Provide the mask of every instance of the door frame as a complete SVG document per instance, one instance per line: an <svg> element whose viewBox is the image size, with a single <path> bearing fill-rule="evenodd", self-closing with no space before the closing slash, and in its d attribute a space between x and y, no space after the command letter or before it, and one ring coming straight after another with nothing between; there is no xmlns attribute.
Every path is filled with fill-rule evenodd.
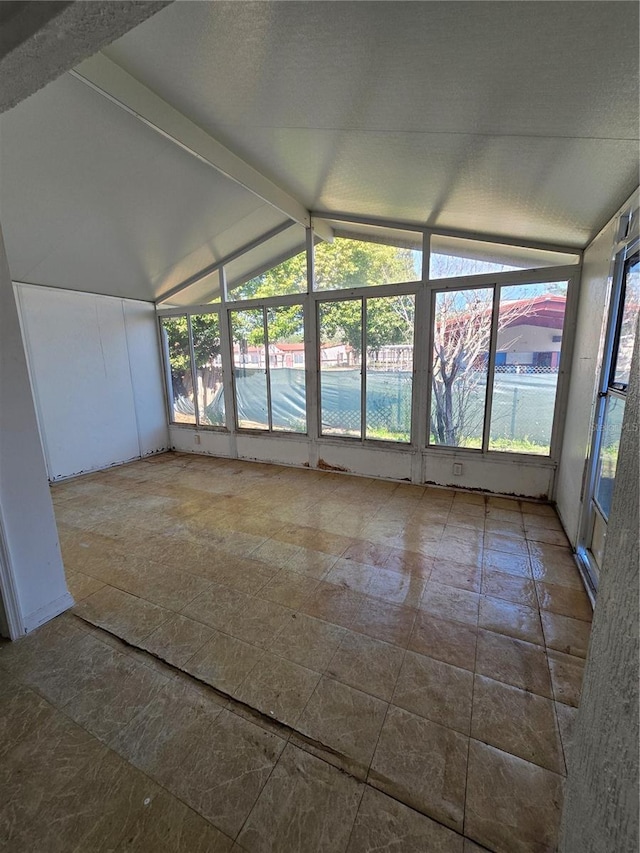
<svg viewBox="0 0 640 853"><path fill-rule="evenodd" d="M598 475L598 463L608 400L610 396L610 380L614 353L619 334L622 302L624 295L624 286L627 261L637 253L640 247L640 238L637 234L629 238L614 254L612 279L598 384L596 394L589 451L585 463L582 493L582 504L576 554L582 566L589 589L590 596L594 599L598 588L599 568L590 549L594 514L598 513L606 527L608 521L604 516L595 499Z"/></svg>

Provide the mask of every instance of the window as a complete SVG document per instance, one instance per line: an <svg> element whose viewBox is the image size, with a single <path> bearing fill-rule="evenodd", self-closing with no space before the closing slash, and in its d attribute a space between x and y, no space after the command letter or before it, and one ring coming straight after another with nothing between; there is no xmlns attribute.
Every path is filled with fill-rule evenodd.
<svg viewBox="0 0 640 853"><path fill-rule="evenodd" d="M262 307L230 312L233 347L233 358L237 424L239 428L306 433L306 395L304 349L304 316L302 304Z"/></svg>
<svg viewBox="0 0 640 853"><path fill-rule="evenodd" d="M579 263L579 257L573 254L553 252L508 245L437 235L432 235L430 245L430 279L437 279L514 271L524 269L533 269L574 264Z"/></svg>
<svg viewBox="0 0 640 853"><path fill-rule="evenodd" d="M549 455L556 399L568 282L556 282L551 284L529 284L521 286L503 286L500 290L497 329L496 357L492 401L489 444L491 450Z"/></svg>
<svg viewBox="0 0 640 853"><path fill-rule="evenodd" d="M220 332L220 320L217 312L194 315L185 315L161 318L161 328L171 406L171 423L223 427L225 423Z"/></svg>
<svg viewBox="0 0 640 853"><path fill-rule="evenodd" d="M614 347L614 358L612 364L611 386L620 390L626 390L629 381L631 361L637 323L640 312L640 260L638 254L627 261L625 271L619 319L617 330L617 343Z"/></svg>
<svg viewBox="0 0 640 853"><path fill-rule="evenodd" d="M307 292L307 274L306 233L305 228L299 225L290 225L265 241L260 243L225 265L227 300L236 301L303 293Z"/></svg>
<svg viewBox="0 0 640 853"><path fill-rule="evenodd" d="M319 303L321 403L321 434L409 443L411 439L411 413L415 295L390 296L326 302Z"/></svg>
<svg viewBox="0 0 640 853"><path fill-rule="evenodd" d="M220 321L217 313L191 315L190 319L196 370L197 406L199 424L206 426L225 426L225 421L220 330Z"/></svg>
<svg viewBox="0 0 640 853"><path fill-rule="evenodd" d="M499 286L497 312L494 317L495 288L491 287L436 291L434 295L432 334L433 339L430 414L430 444L549 456L556 401L568 281L537 284ZM492 348L495 352L490 416L488 434L486 428L487 387ZM489 345L495 335L494 347Z"/></svg>
<svg viewBox="0 0 640 853"><path fill-rule="evenodd" d="M493 288L471 288L462 290L442 291L434 293L431 402L430 411L430 443L454 447L482 447L492 313Z"/></svg>
<svg viewBox="0 0 640 853"><path fill-rule="evenodd" d="M615 333L613 340L608 385L604 398L604 411L597 449L597 460L595 494L595 501L604 518L608 520L615 481L618 453L622 434L623 418L638 316L640 312L640 261L637 253L624 261L619 301L614 329Z"/></svg>
<svg viewBox="0 0 640 853"><path fill-rule="evenodd" d="M161 320L162 339L168 375L168 385L171 408L171 422L178 424L196 424L196 418L190 344L189 325L187 315L182 315L178 317L166 317Z"/></svg>
<svg viewBox="0 0 640 853"><path fill-rule="evenodd" d="M315 248L314 255L315 289L320 291L412 282L421 279L422 251L412 246L402 246L381 242L337 236L332 243L319 243Z"/></svg>

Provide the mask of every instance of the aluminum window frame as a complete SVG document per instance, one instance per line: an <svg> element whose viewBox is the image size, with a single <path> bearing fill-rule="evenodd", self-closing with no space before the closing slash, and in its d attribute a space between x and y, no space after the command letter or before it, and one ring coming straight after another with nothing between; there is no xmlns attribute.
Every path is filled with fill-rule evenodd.
<svg viewBox="0 0 640 853"><path fill-rule="evenodd" d="M215 268L221 277L220 302L184 306L156 307L158 317L219 313L226 422L224 426L177 424L172 419L170 390L167 386L167 409L171 428L221 431L236 435L274 436L281 439L305 439L311 445L355 443L363 446L392 449L413 454L412 472L418 482L425 455L450 457L464 455L524 464L543 464L557 468L565 421L559 416L566 406L571 358L574 342L579 279L582 267L582 250L573 247L444 228L420 226L412 222L323 211L312 212L311 226L306 229L307 292L229 301L226 286L225 263L237 258L289 227L292 223L281 225L187 280L190 285ZM568 281L567 301L549 456L488 449L488 423L495 371L495 333L492 328L491 343L494 347L489 359L482 448L464 448L429 444L429 420L432 388L432 329L434 292L493 287L495 303L503 286L543 283L555 281ZM366 438L366 417L361 425L361 438L321 434L320 345L318 303L362 299L363 328L365 324L365 299L413 294L415 301L410 443ZM304 313L306 416L306 433L267 429L248 429L237 427L237 404L229 311L261 308L266 319L266 308L300 304ZM422 234L422 274L420 279L392 284L370 285L319 291L315 288L313 219L384 227ZM569 265L436 279L430 279L431 236L446 236L575 255L578 262ZM366 406L366 378L360 393ZM366 373L364 347L361 370ZM171 296L183 289L180 285L171 290ZM268 334L265 340L268 367Z"/></svg>

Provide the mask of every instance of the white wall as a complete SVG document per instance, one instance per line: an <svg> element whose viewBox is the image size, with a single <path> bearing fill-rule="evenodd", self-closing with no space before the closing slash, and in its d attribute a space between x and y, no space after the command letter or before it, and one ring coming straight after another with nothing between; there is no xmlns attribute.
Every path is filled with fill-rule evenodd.
<svg viewBox="0 0 640 853"><path fill-rule="evenodd" d="M556 499L558 511L571 542L576 545L582 508L581 493L585 461L589 451L602 354L602 339L606 323L613 268L613 258L618 221L622 214L638 206L639 192L636 191L591 243L584 253L577 322L563 445L556 483Z"/></svg>
<svg viewBox="0 0 640 853"><path fill-rule="evenodd" d="M0 232L0 563L0 582L5 610L12 638L29 631L71 606L73 600L67 590L63 566L59 549L57 532L30 384L18 314L2 237Z"/></svg>
<svg viewBox="0 0 640 853"><path fill-rule="evenodd" d="M168 444L165 403L154 306L149 303L17 283L16 291L41 435L50 479L54 480L128 461L166 448Z"/></svg>
<svg viewBox="0 0 640 853"><path fill-rule="evenodd" d="M179 451L338 471L371 477L427 483L535 498L546 498L552 487L555 465L551 460L534 456L529 460L514 460L510 454L494 454L490 457L462 450L455 452L432 449L423 451L388 447L366 447L346 441L319 440L315 443L306 436L255 436L172 426L170 430L171 446ZM462 463L461 475L453 475L453 463Z"/></svg>

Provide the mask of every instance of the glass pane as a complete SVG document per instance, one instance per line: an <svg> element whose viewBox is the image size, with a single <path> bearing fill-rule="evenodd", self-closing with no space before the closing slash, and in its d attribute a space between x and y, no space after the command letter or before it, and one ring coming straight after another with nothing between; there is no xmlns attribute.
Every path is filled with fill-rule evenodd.
<svg viewBox="0 0 640 853"><path fill-rule="evenodd" d="M170 372L171 387L169 391L169 397L171 401L171 421L175 423L192 424L196 423L188 332L188 320L186 315L178 317L162 318L161 322L163 345Z"/></svg>
<svg viewBox="0 0 640 853"><path fill-rule="evenodd" d="M343 435L361 437L361 358L362 336L362 300L349 300L341 302L328 302L319 304L321 419L321 434L326 435Z"/></svg>
<svg viewBox="0 0 640 853"><path fill-rule="evenodd" d="M201 425L216 426L225 426L225 419L219 318L217 312L197 315L192 315L191 320L193 341L196 366L198 410Z"/></svg>
<svg viewBox="0 0 640 853"><path fill-rule="evenodd" d="M411 412L415 299L414 295L366 299L366 438L403 442L409 442L411 437Z"/></svg>
<svg viewBox="0 0 640 853"><path fill-rule="evenodd" d="M624 295L619 340L613 380L614 385L626 386L629 382L631 362L637 322L640 311L640 261L637 257L628 264L625 277Z"/></svg>
<svg viewBox="0 0 640 853"><path fill-rule="evenodd" d="M444 236L433 235L431 239L430 268L430 278L435 279L513 271L521 269L533 269L574 264L580 262L577 255L544 251L540 250Z"/></svg>
<svg viewBox="0 0 640 853"><path fill-rule="evenodd" d="M307 265L306 250L295 256L235 287L228 287L228 296L230 300L241 300L299 293L305 293L307 289Z"/></svg>
<svg viewBox="0 0 640 853"><path fill-rule="evenodd" d="M623 420L625 404L624 400L617 397L612 396L607 399L607 409L606 409L598 463L596 497L597 502L606 518L609 517L611 506Z"/></svg>
<svg viewBox="0 0 640 853"><path fill-rule="evenodd" d="M439 445L480 448L482 444L492 307L493 288L480 288L436 293L433 332L433 371L430 418L430 443Z"/></svg>
<svg viewBox="0 0 640 853"><path fill-rule="evenodd" d="M333 243L321 243L316 245L314 257L316 289L321 290L339 289L409 282L421 279L422 251L379 243L340 237L336 237Z"/></svg>
<svg viewBox="0 0 640 853"><path fill-rule="evenodd" d="M276 430L306 433L306 401L304 335L304 313L302 305L268 307L267 315L272 417L272 429Z"/></svg>
<svg viewBox="0 0 640 853"><path fill-rule="evenodd" d="M268 429L267 385L263 319L263 309L251 309L231 312L231 325L233 345L233 357L237 419L238 427L252 429Z"/></svg>
<svg viewBox="0 0 640 853"><path fill-rule="evenodd" d="M566 302L567 282L501 287L489 445L490 450L549 455L561 352Z"/></svg>
<svg viewBox="0 0 640 853"><path fill-rule="evenodd" d="M304 227L298 224L292 225L281 232L244 253L225 265L228 300L238 300L307 292L306 232Z"/></svg>

